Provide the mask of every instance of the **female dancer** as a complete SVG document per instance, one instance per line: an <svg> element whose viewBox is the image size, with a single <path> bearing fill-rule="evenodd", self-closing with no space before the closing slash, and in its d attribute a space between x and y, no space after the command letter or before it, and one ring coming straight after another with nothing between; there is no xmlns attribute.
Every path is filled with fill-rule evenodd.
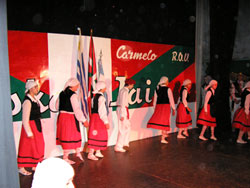
<svg viewBox="0 0 250 188"><path fill-rule="evenodd" d="M246 83L246 84L241 95L241 103L240 107L235 113L232 126L239 129L239 135L238 133L237 143L243 144L248 143L242 139L244 133L247 132L248 132L248 139L250 139L250 115L249 111L250 103L250 81Z"/></svg>
<svg viewBox="0 0 250 188"><path fill-rule="evenodd" d="M175 105L172 92L170 88L166 86L168 86L169 82L167 77L163 76L160 80L157 86L154 102L155 103L156 103L155 109L153 114L147 125L147 128L152 128L157 129L162 131L161 143L168 143L165 138L167 137L167 133L170 129L170 121L171 107L173 116L175 115Z"/></svg>
<svg viewBox="0 0 250 188"><path fill-rule="evenodd" d="M188 126L192 125L192 121L190 113L192 111L188 106L187 99L188 101L189 95L188 93L191 88L191 80L188 79L184 80L184 81L180 91L180 102L178 105L177 110L176 125L179 129L178 133L177 138L185 138L189 136L188 132L187 130ZM183 136L184 134L186 136ZM182 134L183 131L183 135Z"/></svg>
<svg viewBox="0 0 250 188"><path fill-rule="evenodd" d="M211 135L210 139L214 140L218 140L217 139L214 134L214 130L216 126L215 109L215 91L217 87L218 84L216 80L212 80L208 83L210 84L204 89L208 91L207 92L205 98L204 106L200 114L199 115L197 122L197 124L199 124L203 125L201 132L199 136L199 139L204 140L204 141L208 139L204 137L204 135L205 131L208 126L211 127Z"/></svg>
<svg viewBox="0 0 250 188"><path fill-rule="evenodd" d="M59 106L59 113L57 121L57 135L56 139L57 145L61 145L63 149L64 154L63 155L63 159L69 163L72 164L76 163L73 161L68 159L68 156L70 152L71 149L76 150L76 155L79 159L83 161L83 159L80 152L81 152L81 145L82 141L81 137L80 128L79 122L82 122L86 128L88 126L88 122L84 116L82 110L81 110L79 105L78 96L76 93L79 87L79 81L75 78L70 78L66 83L64 89L60 94L58 99L56 103L57 109Z"/></svg>
<svg viewBox="0 0 250 188"><path fill-rule="evenodd" d="M39 93L38 84L35 80L27 80L25 87L25 92L26 94L22 106L22 127L20 140L19 145L19 149L17 159L19 169L19 173L26 175L31 175L31 172L27 171L24 167L31 167L34 171L39 161L40 163L44 158L44 140L40 118L41 118L40 107L38 101L35 96Z"/></svg>

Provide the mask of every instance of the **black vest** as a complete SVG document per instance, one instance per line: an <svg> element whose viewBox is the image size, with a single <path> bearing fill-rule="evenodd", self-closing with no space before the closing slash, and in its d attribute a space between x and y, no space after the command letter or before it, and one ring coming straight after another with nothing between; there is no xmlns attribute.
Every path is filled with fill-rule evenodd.
<svg viewBox="0 0 250 188"><path fill-rule="evenodd" d="M59 98L59 111L62 111L73 112L73 109L70 99L73 94L75 94L75 92L74 92L68 88L65 89L65 90L60 93Z"/></svg>
<svg viewBox="0 0 250 188"><path fill-rule="evenodd" d="M249 91L246 89L244 89L243 93L242 91L241 100L241 107L244 108L245 101L248 94L249 96L250 92L250 91Z"/></svg>
<svg viewBox="0 0 250 188"><path fill-rule="evenodd" d="M99 98L101 95L102 94L98 93L94 96L93 102L93 106L91 110L91 112L92 114L97 113L98 113L98 102Z"/></svg>
<svg viewBox="0 0 250 188"><path fill-rule="evenodd" d="M29 100L31 103L31 105L30 118L28 119L33 120L34 120L38 131L41 132L42 132L41 122L40 120L41 116L40 107L38 103L34 102L27 96L25 96L24 101L27 100Z"/></svg>
<svg viewBox="0 0 250 188"><path fill-rule="evenodd" d="M183 91L188 89L186 88L183 86L182 85L180 92L180 102L183 102L182 95L183 95ZM186 100L187 102L189 98L189 94L187 92L187 96Z"/></svg>
<svg viewBox="0 0 250 188"><path fill-rule="evenodd" d="M210 91L212 95L211 96L208 102L209 105L210 103L210 105L215 103L215 96L212 91L210 87L208 90L209 91Z"/></svg>
<svg viewBox="0 0 250 188"><path fill-rule="evenodd" d="M169 104L168 89L170 88L166 87L163 87L159 86L159 89L156 89L157 97L157 104Z"/></svg>

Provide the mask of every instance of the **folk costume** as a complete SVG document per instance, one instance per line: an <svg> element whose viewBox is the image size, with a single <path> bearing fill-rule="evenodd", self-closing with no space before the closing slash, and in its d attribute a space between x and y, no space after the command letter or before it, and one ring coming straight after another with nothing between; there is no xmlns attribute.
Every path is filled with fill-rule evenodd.
<svg viewBox="0 0 250 188"><path fill-rule="evenodd" d="M147 128L151 128L155 129L162 130L162 137L161 142L163 143L167 143L168 142L164 139L167 135L167 131L171 130L170 129L170 121L171 107L174 112L175 110L175 105L173 95L171 89L167 86L168 82L168 78L164 76L160 80L157 86L155 93L154 99L155 109L153 114L147 124Z"/></svg>
<svg viewBox="0 0 250 188"><path fill-rule="evenodd" d="M41 162L44 158L44 147L45 147L43 134L42 131L40 107L38 100L33 96L30 94L29 90L39 85L33 80L27 80L25 88L26 88L25 93L26 93L22 106L22 127L19 145L18 155L17 157L17 161L19 169L19 172L24 175L30 175L31 173L25 170L24 167L31 167L35 168L39 162ZM38 92L38 88L37 90L35 94L35 96Z"/></svg>
<svg viewBox="0 0 250 188"><path fill-rule="evenodd" d="M129 120L129 113L128 109L129 105L128 100L129 89L132 89L135 83L136 83L134 80L130 79L126 79L125 84L125 86L119 91L117 101L117 107L118 127L118 135L117 142L115 147L115 151L119 152L123 152L127 151L123 148L124 146L129 147L129 139L131 127L131 124Z"/></svg>
<svg viewBox="0 0 250 188"><path fill-rule="evenodd" d="M93 92L95 95L92 102L92 109L91 111L92 113L90 121L88 139L88 148L90 148L88 156L89 159L93 160L97 160L99 159L95 157L104 157L101 153L100 149L101 150L103 150L107 149L108 137L107 126L109 122L108 121L106 105L106 100L102 91L106 88L106 86L105 82L101 81L99 81L96 85L96 90ZM96 151L95 156L94 155L94 151Z"/></svg>
<svg viewBox="0 0 250 188"><path fill-rule="evenodd" d="M250 115L249 111L250 105L250 82L247 82L245 86L241 95L241 102L240 106L237 110L234 115L233 122L232 126L239 129L240 131L238 136L237 143L247 143L246 141L242 140L242 135L243 137L244 132L250 132ZM250 139L250 135L248 135L248 139Z"/></svg>
<svg viewBox="0 0 250 188"><path fill-rule="evenodd" d="M85 121L86 123L86 119L84 116L79 104L78 96L75 91L72 90L73 86L78 88L79 83L77 79L75 78L70 78L65 85L64 89L59 95L59 97L56 103L56 106L59 107L59 113L57 121L57 128L56 143L57 145L61 145L63 150L64 150L64 160L65 160L71 164L75 163L67 158L71 149L76 150L77 157L78 157L83 161L81 154L80 155L81 149L81 144L82 142L80 128L80 122L84 123Z"/></svg>
<svg viewBox="0 0 250 188"><path fill-rule="evenodd" d="M211 80L209 84L206 88L207 92L205 98L204 106L199 115L197 120L197 124L199 124L203 125L203 128L199 137L202 140L207 140L204 136L205 131L207 127L211 127L211 137L209 137L213 140L217 140L215 136L214 135L214 129L216 126L216 119L215 115L216 111L215 102L215 90L217 87L217 81L215 80Z"/></svg>

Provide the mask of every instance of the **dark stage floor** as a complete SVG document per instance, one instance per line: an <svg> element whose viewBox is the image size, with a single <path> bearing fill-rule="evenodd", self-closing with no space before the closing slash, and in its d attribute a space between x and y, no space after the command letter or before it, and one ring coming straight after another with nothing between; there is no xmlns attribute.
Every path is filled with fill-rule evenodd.
<svg viewBox="0 0 250 188"><path fill-rule="evenodd" d="M197 139L198 135L199 129L194 129L190 131L190 138L180 140L176 138L176 133L170 134L168 138L169 144L161 144L159 136L130 143L130 151L126 153L115 153L112 146L102 153L106 156L98 161L91 161L86 159L86 153L84 153L85 163L78 163L73 165L76 174L74 181L76 188L136 188L225 188L245 188L250 187L250 144L241 145L235 143L235 139L214 141L201 141ZM30 188L32 179L32 175L28 177L20 175L20 182L21 188ZM75 156L71 156L73 160Z"/></svg>

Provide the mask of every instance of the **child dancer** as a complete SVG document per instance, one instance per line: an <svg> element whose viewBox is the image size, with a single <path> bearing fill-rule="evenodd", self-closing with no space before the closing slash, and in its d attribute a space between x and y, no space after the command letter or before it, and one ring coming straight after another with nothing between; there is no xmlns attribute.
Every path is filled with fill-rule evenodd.
<svg viewBox="0 0 250 188"><path fill-rule="evenodd" d="M104 92L106 91L106 86L105 82L101 81L99 81L96 85L96 89L93 93L95 94L94 98L92 102L92 113L90 121L89 131L88 142L88 146L89 150L88 159L93 160L98 160L97 156L98 157L102 158L104 157L101 152L101 150L105 150L107 147L108 138L108 134L107 129L109 129L109 124L107 114L106 104L106 100L104 96ZM95 150L96 152L94 156L94 154Z"/></svg>
<svg viewBox="0 0 250 188"><path fill-rule="evenodd" d="M244 133L248 131L248 139L250 139L250 115L249 111L250 103L250 81L246 83L246 84L241 95L241 103L240 107L235 113L232 126L239 129L239 135L238 133L237 143L243 144L248 143L242 139Z"/></svg>
<svg viewBox="0 0 250 188"><path fill-rule="evenodd" d="M205 129L206 131L207 126L211 127L211 135L210 139L214 140L218 140L217 139L214 134L214 130L216 126L216 119L214 113L215 95L215 91L217 87L217 82L216 80L212 80L208 83L210 84L204 89L208 91L207 92L205 98L204 106L200 114L199 115L197 122L197 124L199 124L203 125L201 132L199 136L199 139L204 140L204 141L208 139L204 137Z"/></svg>
<svg viewBox="0 0 250 188"><path fill-rule="evenodd" d="M178 133L177 138L185 138L189 136L188 132L187 130L188 126L192 125L192 121L190 113L192 111L188 106L187 99L188 101L189 96L188 92L190 91L191 87L191 80L188 79L184 80L184 81L180 91L180 102L178 105L177 110L176 125L179 129ZM184 134L186 136L183 136ZM183 131L183 135L182 134Z"/></svg>
<svg viewBox="0 0 250 188"><path fill-rule="evenodd" d="M117 152L126 152L126 150L122 147L129 147L129 139L131 127L131 124L129 120L129 113L128 109L129 103L128 98L129 90L131 90L134 86L137 83L132 79L126 79L125 81L125 85L119 92L117 99L117 116L119 120L118 121L118 136L116 145L113 149Z"/></svg>
<svg viewBox="0 0 250 188"><path fill-rule="evenodd" d="M19 169L19 173L26 175L31 175L31 172L26 171L25 167L31 167L34 171L39 161L40 163L44 158L44 140L40 118L41 118L40 107L38 101L35 96L37 95L39 91L37 82L33 80L27 80L25 87L25 93L26 93L22 107L22 127L18 154L17 161Z"/></svg>
<svg viewBox="0 0 250 188"><path fill-rule="evenodd" d="M81 141L82 143L81 136L79 122L82 122L86 128L88 126L88 122L85 118L79 104L78 97L79 96L75 93L79 87L79 81L75 78L70 78L66 83L64 89L60 94L58 100L57 99L56 104L57 108L59 105L59 113L57 121L57 145L61 145L63 149L64 154L63 155L63 159L69 163L72 164L76 163L73 161L68 159L68 156L70 152L71 149L76 150L76 155L79 159L83 161L83 159L80 152L81 152Z"/></svg>
<svg viewBox="0 0 250 188"><path fill-rule="evenodd" d="M168 143L165 138L167 137L167 133L170 129L170 121L171 107L172 109L173 117L175 114L175 105L172 92L170 88L166 86L168 86L169 82L167 77L163 76L160 80L157 86L156 93L155 91L154 103L156 103L154 114L152 116L147 125L147 128L152 128L162 130L161 144L162 143Z"/></svg>

